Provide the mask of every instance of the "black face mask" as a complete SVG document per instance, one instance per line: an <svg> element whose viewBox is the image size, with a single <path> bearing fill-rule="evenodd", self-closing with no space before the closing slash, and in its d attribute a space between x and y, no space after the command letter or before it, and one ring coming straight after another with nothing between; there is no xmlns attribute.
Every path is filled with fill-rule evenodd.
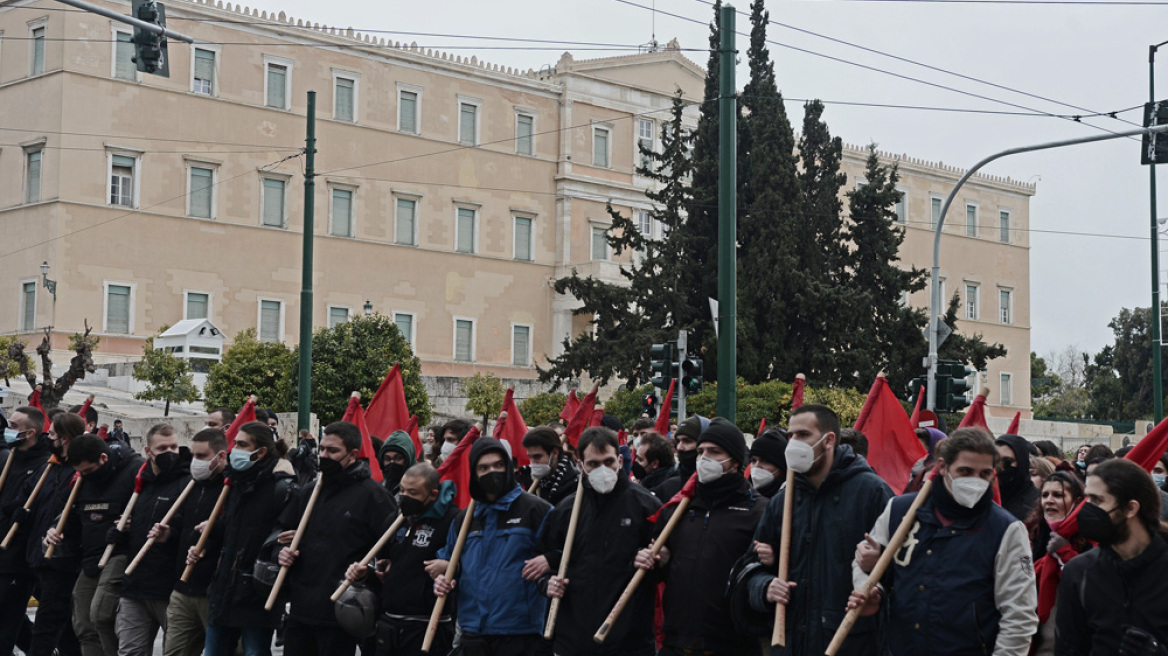
<svg viewBox="0 0 1168 656"><path fill-rule="evenodd" d="M643 466L638 463L634 462L631 469L632 473L636 479L640 480L644 480L648 475L648 473Z"/></svg>
<svg viewBox="0 0 1168 656"><path fill-rule="evenodd" d="M154 456L154 463L162 473L166 473L172 470L178 465L181 455L177 452L167 452Z"/></svg>
<svg viewBox="0 0 1168 656"><path fill-rule="evenodd" d="M50 445L50 451L53 456L57 458L58 461L65 461L65 449L64 445L53 441Z"/></svg>
<svg viewBox="0 0 1168 656"><path fill-rule="evenodd" d="M416 517L424 513L426 509L425 503L414 498L404 495L399 495L398 500L399 508L402 514L408 517Z"/></svg>
<svg viewBox="0 0 1168 656"><path fill-rule="evenodd" d="M331 458L321 457L319 461L320 472L324 479L329 480L340 476L344 469L340 462Z"/></svg>
<svg viewBox="0 0 1168 656"><path fill-rule="evenodd" d="M696 449L688 451L677 451L677 458L679 466L683 469L694 470L696 467L697 451Z"/></svg>
<svg viewBox="0 0 1168 656"><path fill-rule="evenodd" d="M381 470L386 488L392 491L398 487L406 469L406 466L398 463L390 463L382 467Z"/></svg>
<svg viewBox="0 0 1168 656"><path fill-rule="evenodd" d="M497 499L508 492L507 485L507 476L506 472L492 472L478 476L478 483L485 493Z"/></svg>
<svg viewBox="0 0 1168 656"><path fill-rule="evenodd" d="M1112 545L1125 539L1123 528L1112 520L1112 515L1118 508L1107 511L1092 503L1085 503L1078 514L1078 526L1080 536L1104 546Z"/></svg>
<svg viewBox="0 0 1168 656"><path fill-rule="evenodd" d="M83 476L83 479L88 482L100 485L108 481L113 475L113 468L108 462L96 470L95 470Z"/></svg>

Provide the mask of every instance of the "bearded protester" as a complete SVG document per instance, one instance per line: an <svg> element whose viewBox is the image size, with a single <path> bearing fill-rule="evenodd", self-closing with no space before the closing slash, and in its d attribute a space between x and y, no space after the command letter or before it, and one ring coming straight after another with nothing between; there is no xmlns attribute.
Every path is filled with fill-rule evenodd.
<svg viewBox="0 0 1168 656"><path fill-rule="evenodd" d="M651 490L663 503L668 501L681 490L684 485L696 471L696 464L698 456L697 446L700 435L704 433L710 424L710 420L700 416L694 415L681 422L678 426L675 433L677 466L675 475L668 478Z"/></svg>
<svg viewBox="0 0 1168 656"><path fill-rule="evenodd" d="M768 499L776 496L785 482L787 467L785 453L788 442L786 432L778 428L771 428L755 439L750 448L750 474L751 482L757 492Z"/></svg>
<svg viewBox="0 0 1168 656"><path fill-rule="evenodd" d="M593 426L582 433L578 445L584 477L584 488L575 536L565 578L547 573L539 583L549 598L562 598L554 636L554 651L557 656L611 655L652 656L657 652L653 634L654 590L652 586L640 586L628 606L615 623L603 644L596 644L591 638L634 574L633 561L638 551L650 541L656 527L649 519L660 507L660 501L643 487L633 484L620 471L621 458L616 433L606 428ZM550 514L540 541L540 550L547 556L551 569L558 573L576 498L575 493L564 499Z"/></svg>
<svg viewBox="0 0 1168 656"><path fill-rule="evenodd" d="M450 531L446 544L426 568L434 578L434 595L445 596L458 588L457 615L461 631L460 646L463 656L532 656L541 645L547 599L539 593L536 582L522 577L526 563L536 555L536 540L551 508L546 501L526 492L516 484L511 460L500 442L494 438L480 437L471 445L468 462L470 473L469 491L475 502L474 512L455 579L447 579L445 572L456 542L458 531ZM460 527L467 510L461 510L453 524Z"/></svg>
<svg viewBox="0 0 1168 656"><path fill-rule="evenodd" d="M992 486L999 454L990 435L980 428L961 428L936 446L938 470L934 477L930 495L916 513L915 523L879 587L864 595L859 589L919 493L893 497L869 533L878 547L867 541L858 544L853 571L856 589L849 598L848 608L861 607L861 617L875 614L886 603L889 614L887 641L890 651L898 656L914 656L985 653L1001 656L1026 656L1037 627L1035 578L1026 526L994 502Z"/></svg>
<svg viewBox="0 0 1168 656"><path fill-rule="evenodd" d="M371 478L368 461L358 458L362 443L361 431L354 423L339 421L325 426L320 444L320 492L297 549L286 546L279 553L279 565L289 568L287 583L290 605L284 630L284 653L288 656L353 656L359 636L352 635L339 624L330 595L342 580L348 565L367 553L398 515L397 505L386 489ZM312 488L304 488L280 515L277 525L284 530L279 537L280 544L290 544L308 504Z"/></svg>
<svg viewBox="0 0 1168 656"><path fill-rule="evenodd" d="M641 434L636 451L636 458L632 468L632 474L644 488L651 490L659 485L667 479L676 475L676 470L673 448L669 441L657 433L650 430Z"/></svg>
<svg viewBox="0 0 1168 656"><path fill-rule="evenodd" d="M746 655L760 653L757 639L736 632L724 593L731 570L741 555L750 547L755 530L767 504L767 499L755 493L742 474L748 458L744 435L731 421L715 417L696 440L698 483L688 510L655 560L647 547L638 552L635 564L641 569L654 570L655 578L663 578L664 646L659 653L665 656L698 653L710 655ZM657 524L658 535L677 508L671 505L663 510Z"/></svg>
<svg viewBox="0 0 1168 656"><path fill-rule="evenodd" d="M552 504L557 504L575 491L580 474L574 461L561 447L562 443L558 434L551 428L542 426L530 429L521 442L532 462L516 471L516 479L519 485L528 490L536 479L540 483L533 493Z"/></svg>
<svg viewBox="0 0 1168 656"><path fill-rule="evenodd" d="M1088 474L1085 488L1086 502L1078 512L1079 535L1100 545L1065 564L1059 586L1057 605L1055 653L1060 656L1119 654L1124 656L1168 654L1168 617L1163 611L1163 601L1168 595L1168 545L1164 538L1164 525L1160 522L1159 493L1150 475L1134 462L1120 459L1101 462Z"/></svg>
<svg viewBox="0 0 1168 656"><path fill-rule="evenodd" d="M1018 519L1027 522L1031 520L1039 504L1039 492L1030 479L1030 444L1025 438L1015 435L1001 435L995 441L1000 457L999 462L998 481L1001 497L1001 506Z"/></svg>
<svg viewBox="0 0 1168 656"><path fill-rule="evenodd" d="M416 463L413 443L408 433L400 430L393 432L384 442L378 452L378 460L382 475L384 486L391 496L395 496L399 493L401 480L405 472Z"/></svg>
<svg viewBox="0 0 1168 656"><path fill-rule="evenodd" d="M848 445L836 445L841 423L834 411L822 405L803 405L790 414L785 462L795 473L793 489L784 488L770 501L755 534L755 553L748 553L745 560L761 563L741 576L750 607L759 614L754 622L763 624L757 635L770 637L777 602L787 605L787 646L771 654L823 654L844 616L843 610L853 588L851 570L855 544L862 541L894 493L861 456L856 455ZM858 620L840 654L876 654L881 644L881 616L875 615ZM782 537L784 494L793 494L791 526L789 580L777 579L775 563Z"/></svg>
<svg viewBox="0 0 1168 656"><path fill-rule="evenodd" d="M1072 472L1061 471L1053 474L1044 481L1041 488L1041 501L1042 519L1034 536L1033 550L1042 554L1035 559L1035 570L1038 598L1038 618L1041 626L1034 638L1032 656L1047 656L1054 653L1056 621L1055 603L1062 571L1068 561L1091 548L1091 543L1080 536L1078 529L1078 513L1084 498L1083 486Z"/></svg>

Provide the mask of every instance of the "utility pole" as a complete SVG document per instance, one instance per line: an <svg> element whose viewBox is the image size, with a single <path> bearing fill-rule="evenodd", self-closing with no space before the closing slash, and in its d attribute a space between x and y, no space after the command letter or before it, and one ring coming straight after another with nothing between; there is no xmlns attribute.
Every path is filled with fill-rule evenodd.
<svg viewBox="0 0 1168 656"><path fill-rule="evenodd" d="M297 416L299 430L309 429L311 408L311 383L313 304L313 256L315 171L314 173L316 92L309 90L307 98L306 137L304 187L302 281L302 289L300 294L299 365Z"/></svg>
<svg viewBox="0 0 1168 656"><path fill-rule="evenodd" d="M1150 215L1152 294L1151 308L1153 384L1154 420L1157 425L1164 417L1163 406L1161 336L1161 314L1158 238L1157 183L1155 158L1148 164L1150 179ZM1154 71L1155 54L1161 44L1149 46L1149 103L1156 104ZM1155 147L1156 136L1152 135L1151 140L1153 152Z"/></svg>
<svg viewBox="0 0 1168 656"><path fill-rule="evenodd" d="M682 370L688 355L688 331L683 329L679 331L677 345L677 381L675 388L678 393L678 425L687 418L686 411L686 389L682 382L683 378Z"/></svg>
<svg viewBox="0 0 1168 656"><path fill-rule="evenodd" d="M736 230L737 208L736 187L737 125L735 17L737 12L731 4L721 6L720 29L719 152L718 235L718 306L719 310L717 348L718 360L716 414L732 422L736 421L736 309L737 305L736 266Z"/></svg>

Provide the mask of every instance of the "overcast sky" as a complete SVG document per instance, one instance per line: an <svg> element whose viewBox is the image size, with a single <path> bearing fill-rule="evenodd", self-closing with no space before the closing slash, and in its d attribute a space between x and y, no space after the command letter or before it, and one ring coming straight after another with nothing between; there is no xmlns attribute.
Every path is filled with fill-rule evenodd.
<svg viewBox="0 0 1168 656"><path fill-rule="evenodd" d="M1141 105L1148 99L1148 45L1168 40L1168 6L953 3L852 0L770 1L771 20L1007 87L1102 113ZM1031 200L1031 347L1041 355L1073 345L1092 354L1113 340L1106 323L1123 307L1150 306L1150 263L1148 169L1139 165L1139 143L1125 139L1009 158L990 165L985 172L1037 183L1037 195ZM771 44L780 89L787 98L822 98L828 105L825 117L832 132L852 144L878 143L883 150L965 167L1003 148L1101 133L1086 125L1051 117L985 115L832 105L831 101L859 102L1008 111L1027 111ZM638 45L650 40L653 12L615 0L453 0L321 3L317 0L250 0L251 6L333 26L359 29ZM772 24L769 40L1049 113L1082 115L1086 112L899 61ZM513 42L490 42L442 37L384 34L385 38L417 42L425 47L480 46L457 53L474 54L490 62L526 68L555 63L563 50L572 50L578 59L626 53L558 46L543 50L488 50L487 46L531 46ZM661 12L709 22L713 11L703 0L657 0L656 37L661 44L676 36L683 48L706 48L708 28ZM1157 79L1158 97L1168 99L1168 47ZM1137 127L1106 116L1089 122L1116 130ZM740 36L739 86L746 83L746 39ZM787 103L793 124L802 123L801 103ZM1129 110L1118 118L1138 123L1142 112ZM704 67L705 51L685 53ZM749 20L739 17L738 31L749 32ZM1168 197L1168 181L1161 177L1161 199ZM748 12L749 0L739 0L736 7ZM628 0L648 7L654 0ZM1158 216L1168 216L1163 199Z"/></svg>

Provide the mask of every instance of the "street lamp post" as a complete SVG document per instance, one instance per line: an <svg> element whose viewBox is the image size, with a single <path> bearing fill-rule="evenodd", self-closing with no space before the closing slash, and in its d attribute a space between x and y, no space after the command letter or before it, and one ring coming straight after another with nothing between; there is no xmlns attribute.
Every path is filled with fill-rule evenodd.
<svg viewBox="0 0 1168 656"><path fill-rule="evenodd" d="M367 299L363 306L365 316L371 316L373 312L373 305L369 299Z"/></svg>
<svg viewBox="0 0 1168 656"><path fill-rule="evenodd" d="M1154 418L1157 425L1163 418L1162 360L1161 345L1161 316L1159 262L1158 244L1159 240L1157 211L1156 166L1154 159L1149 164L1150 190L1152 299L1150 311L1152 328L1153 399L1154 407ZM1155 56L1158 48L1168 43L1167 41L1149 47L1149 103L1155 103L1155 83L1154 72ZM1152 135L1153 144L1156 137Z"/></svg>
<svg viewBox="0 0 1168 656"><path fill-rule="evenodd" d="M45 261L41 264L42 279L44 288L52 295L54 302L56 301L56 293L57 281L48 279L48 274L50 270L50 265Z"/></svg>

